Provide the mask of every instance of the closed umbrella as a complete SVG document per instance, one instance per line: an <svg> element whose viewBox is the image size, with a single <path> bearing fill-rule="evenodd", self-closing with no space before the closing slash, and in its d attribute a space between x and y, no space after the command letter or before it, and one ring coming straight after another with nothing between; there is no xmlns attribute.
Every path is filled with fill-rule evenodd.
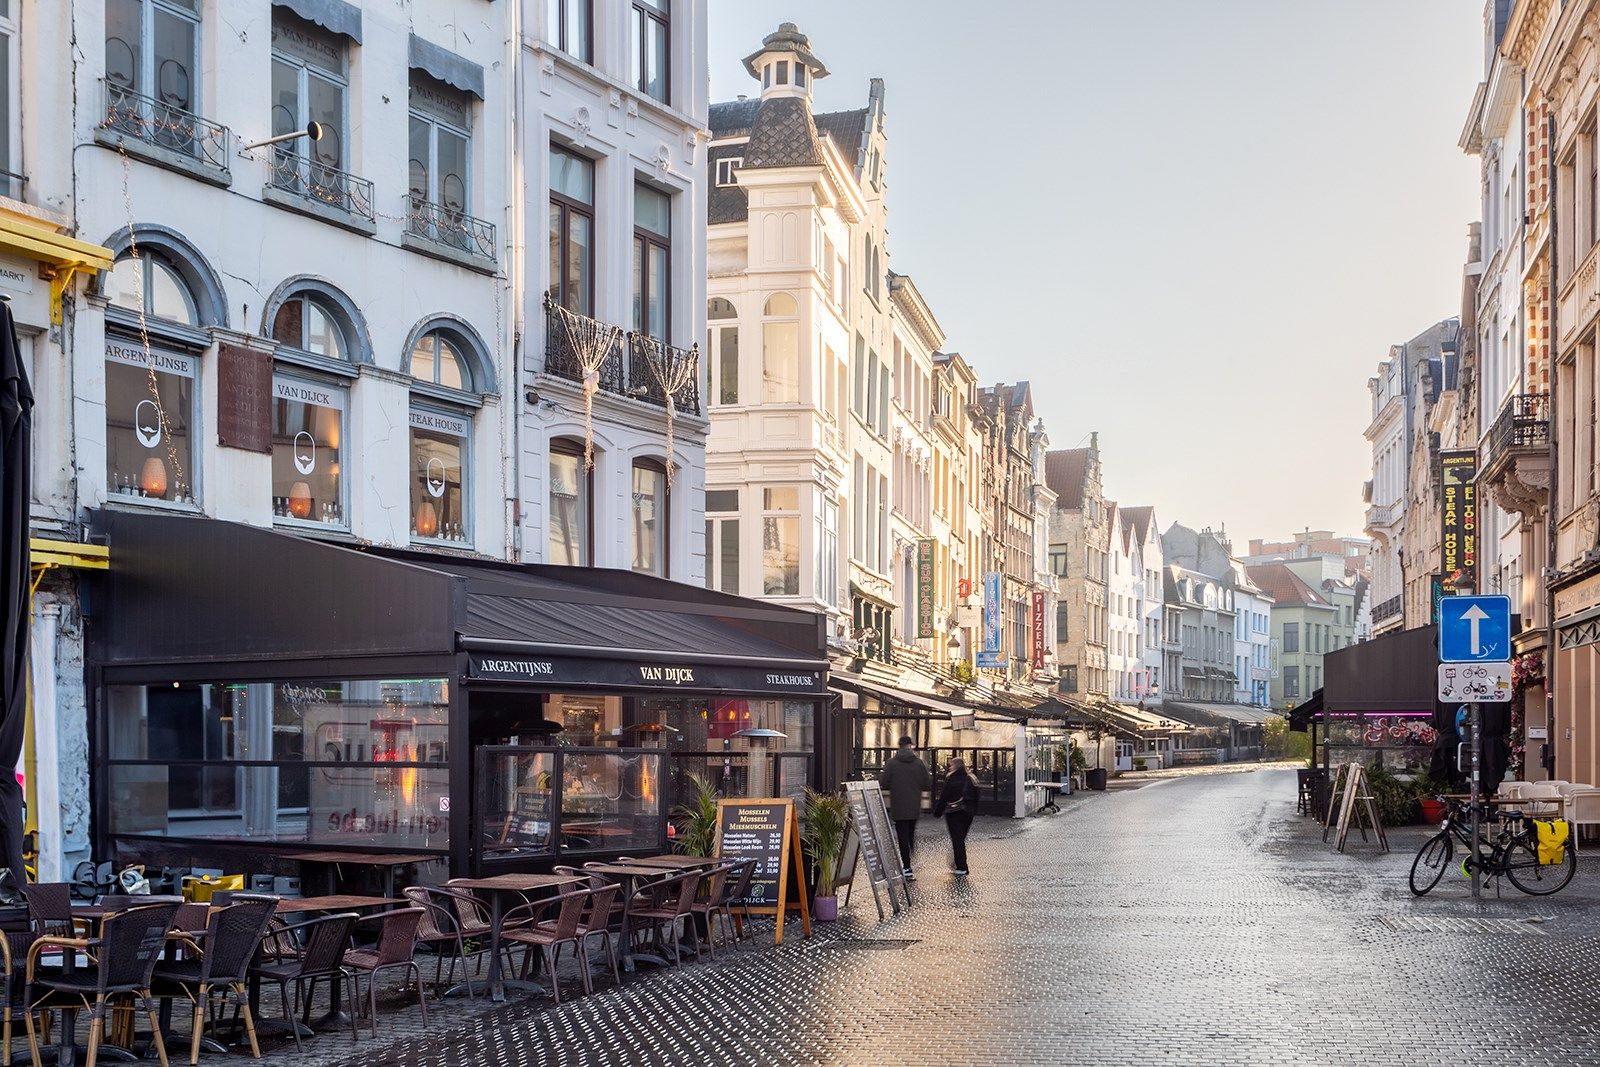
<svg viewBox="0 0 1600 1067"><path fill-rule="evenodd" d="M31 413L34 402L9 305L0 300L0 593L4 599L4 639L0 654L0 863L9 868L18 884L25 882L22 854L23 836L23 792L13 771L21 755L25 725L29 629L30 573L29 540Z"/></svg>

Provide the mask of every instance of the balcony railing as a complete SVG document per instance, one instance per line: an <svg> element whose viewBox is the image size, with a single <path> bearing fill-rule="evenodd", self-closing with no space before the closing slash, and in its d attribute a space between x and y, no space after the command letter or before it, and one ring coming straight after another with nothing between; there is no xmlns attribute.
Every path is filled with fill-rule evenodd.
<svg viewBox="0 0 1600 1067"><path fill-rule="evenodd" d="M369 222L375 222L373 184L368 180L288 150L277 148L273 154L271 181L272 186L301 198L312 204L322 205Z"/></svg>
<svg viewBox="0 0 1600 1067"><path fill-rule="evenodd" d="M1372 612L1372 619L1375 624L1388 618L1401 614L1403 607L1403 599L1402 595L1397 595L1376 606Z"/></svg>
<svg viewBox="0 0 1600 1067"><path fill-rule="evenodd" d="M1377 529L1384 528L1394 525L1399 516L1399 509L1394 505L1372 505L1367 509L1366 518L1366 527L1370 529Z"/></svg>
<svg viewBox="0 0 1600 1067"><path fill-rule="evenodd" d="M130 88L107 80L104 84L106 97L104 129L148 145L182 155L211 171L225 173L229 167L231 133L227 127L195 115L171 103L139 93Z"/></svg>
<svg viewBox="0 0 1600 1067"><path fill-rule="evenodd" d="M1489 437L1490 456L1499 455L1512 448L1548 448L1550 441L1549 412L1549 394L1518 394L1509 398L1492 425Z"/></svg>
<svg viewBox="0 0 1600 1067"><path fill-rule="evenodd" d="M407 233L464 253L492 264L497 261L496 230L494 224L474 217L454 208L408 195L405 199Z"/></svg>
<svg viewBox="0 0 1600 1067"><path fill-rule="evenodd" d="M599 387L602 391L625 396L627 389L622 351L624 338L612 326L582 315L573 315L571 330L576 337L569 336L566 316L559 313L548 294L545 298L546 339L544 373L581 384L586 376L583 363L575 344L588 350L610 336L610 345L597 370Z"/></svg>
<svg viewBox="0 0 1600 1067"><path fill-rule="evenodd" d="M698 351L694 349L686 350L672 346L658 339L637 333L631 333L629 366L630 396L661 407L666 407L666 393L662 383L682 382L674 392L675 410L696 415L700 414Z"/></svg>

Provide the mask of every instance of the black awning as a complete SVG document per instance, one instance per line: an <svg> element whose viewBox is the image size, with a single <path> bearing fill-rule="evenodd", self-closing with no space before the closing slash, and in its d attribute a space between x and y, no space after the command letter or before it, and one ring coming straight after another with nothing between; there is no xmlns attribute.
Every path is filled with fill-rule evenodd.
<svg viewBox="0 0 1600 1067"><path fill-rule="evenodd" d="M1318 688L1309 699L1292 709L1288 716L1289 728L1296 732L1308 732L1313 718L1323 713L1324 709L1324 689Z"/></svg>
<svg viewBox="0 0 1600 1067"><path fill-rule="evenodd" d="M485 79L482 67L430 41L412 34L409 39L409 62L412 69L420 70L438 81L483 100L485 96Z"/></svg>
<svg viewBox="0 0 1600 1067"><path fill-rule="evenodd" d="M93 519L110 544L111 566L94 652L101 663L227 661L469 653L468 681L659 690L765 692L815 696L826 692L825 626L816 613L749 600L629 572L512 564L330 544L248 525L196 517L101 511Z"/></svg>
<svg viewBox="0 0 1600 1067"><path fill-rule="evenodd" d="M947 700L931 695L895 688L842 672L834 672L830 678L830 687L870 696L904 706L947 716L953 720L959 717L972 716L977 709L952 700Z"/></svg>
<svg viewBox="0 0 1600 1067"><path fill-rule="evenodd" d="M1436 708L1437 678L1437 628L1433 625L1386 634L1327 654L1324 661L1323 703L1328 713L1359 712L1434 712Z"/></svg>

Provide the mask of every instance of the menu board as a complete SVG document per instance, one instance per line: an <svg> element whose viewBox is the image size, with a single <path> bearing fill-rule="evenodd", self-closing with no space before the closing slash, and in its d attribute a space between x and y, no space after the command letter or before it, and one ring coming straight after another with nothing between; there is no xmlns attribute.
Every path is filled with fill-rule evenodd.
<svg viewBox="0 0 1600 1067"><path fill-rule="evenodd" d="M869 881L881 921L884 916L880 888L886 893L893 912L898 914L901 909L901 896L909 906L910 895L899 859L897 840L883 798L882 791L877 782L846 782L845 787L855 831L860 841L860 853L865 862Z"/></svg>
<svg viewBox="0 0 1600 1067"><path fill-rule="evenodd" d="M786 914L791 909L799 909L805 935L810 936L810 918L797 820L793 799L719 800L715 855L720 859L738 861L754 860L756 864L746 896L730 903L743 914L775 914L775 944L781 944Z"/></svg>

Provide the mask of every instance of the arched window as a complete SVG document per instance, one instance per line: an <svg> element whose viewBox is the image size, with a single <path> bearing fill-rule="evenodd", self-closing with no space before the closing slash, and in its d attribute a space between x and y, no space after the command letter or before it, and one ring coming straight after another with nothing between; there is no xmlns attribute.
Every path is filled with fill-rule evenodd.
<svg viewBox="0 0 1600 1067"><path fill-rule="evenodd" d="M708 306L708 335L706 349L706 395L708 402L725 405L738 403L739 330L736 322L737 312L733 304L725 298L717 297L710 300Z"/></svg>
<svg viewBox="0 0 1600 1067"><path fill-rule="evenodd" d="M771 295L765 303L762 327L763 362L762 403L799 403L799 335L798 310L794 296L779 291Z"/></svg>
<svg viewBox="0 0 1600 1067"><path fill-rule="evenodd" d="M431 330L418 337L412 348L410 370L411 375L418 380L451 388L467 390L473 388L465 357L457 344L440 330Z"/></svg>
<svg viewBox="0 0 1600 1067"><path fill-rule="evenodd" d="M280 304L273 318L271 336L280 343L309 354L347 362L351 361L352 345L345 313L330 300L320 295L308 292L295 294Z"/></svg>
<svg viewBox="0 0 1600 1067"><path fill-rule="evenodd" d="M163 257L147 252L135 257L128 253L118 259L102 283L105 296L111 305L153 317L192 326L200 325L196 302L187 284L175 266Z"/></svg>
<svg viewBox="0 0 1600 1067"><path fill-rule="evenodd" d="M669 501L665 466L660 461L640 458L632 464L631 524L632 570L667 578L668 574L667 554L668 550Z"/></svg>
<svg viewBox="0 0 1600 1067"><path fill-rule="evenodd" d="M547 562L554 565L575 566L591 566L593 562L593 473L585 468L583 443L558 437L550 442L548 540Z"/></svg>

